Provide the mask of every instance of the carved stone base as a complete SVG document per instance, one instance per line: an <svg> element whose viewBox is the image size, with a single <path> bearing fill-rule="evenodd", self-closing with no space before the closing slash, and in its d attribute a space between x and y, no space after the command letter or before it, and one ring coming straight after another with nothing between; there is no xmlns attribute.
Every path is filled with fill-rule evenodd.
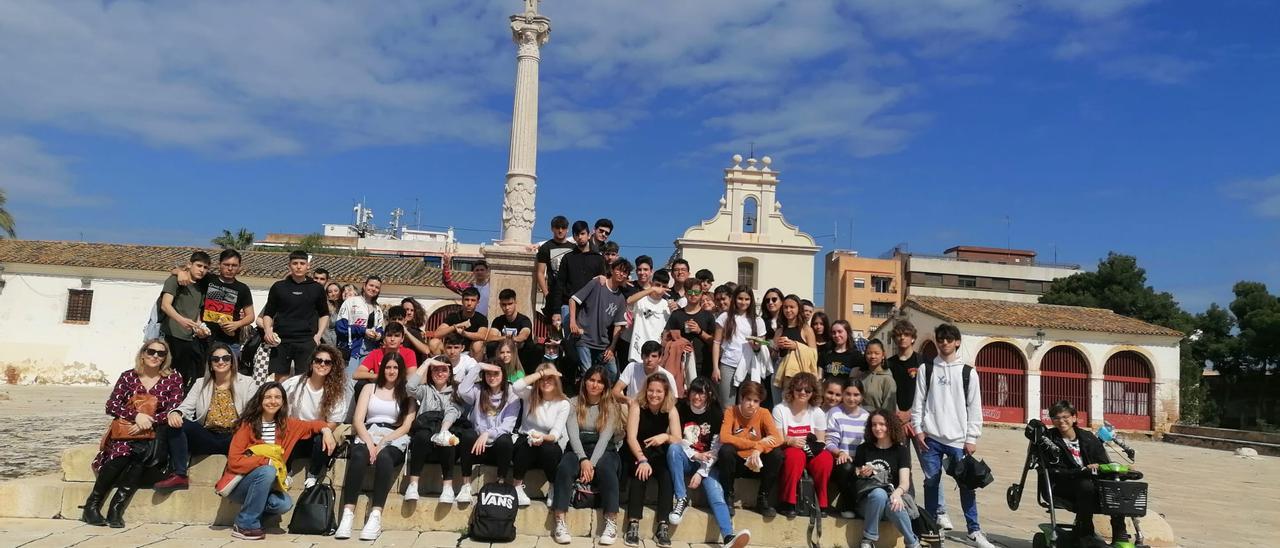
<svg viewBox="0 0 1280 548"><path fill-rule="evenodd" d="M518 311L533 320L538 321L533 312L535 304L534 284L535 260L536 250L531 249L526 243L518 246L496 245L484 246L481 250L490 268L490 299L489 310L483 312L491 319L496 318L501 314L498 296L503 289L512 289L516 292L518 301Z"/></svg>

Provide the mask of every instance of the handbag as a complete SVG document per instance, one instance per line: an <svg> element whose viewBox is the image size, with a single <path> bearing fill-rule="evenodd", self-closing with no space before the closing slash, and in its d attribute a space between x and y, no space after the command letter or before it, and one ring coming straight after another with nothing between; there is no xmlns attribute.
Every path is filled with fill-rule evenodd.
<svg viewBox="0 0 1280 548"><path fill-rule="evenodd" d="M444 415L444 411L435 410L420 412L415 419L411 427L411 434L416 434L423 431L431 433L428 437L433 436L441 430Z"/></svg>
<svg viewBox="0 0 1280 548"><path fill-rule="evenodd" d="M130 431L135 425L134 421L122 418L116 418L111 422L107 436L110 440L121 441L152 440L156 437L154 427L148 430L131 433ZM153 395L147 394L135 394L130 399L130 405L135 409L136 413L154 417L158 404L157 398Z"/></svg>
<svg viewBox="0 0 1280 548"><path fill-rule="evenodd" d="M570 504L573 508L580 509L592 509L599 508L601 503L599 494L591 484L574 481Z"/></svg>
<svg viewBox="0 0 1280 548"><path fill-rule="evenodd" d="M329 536L335 534L337 527L337 523L335 511L336 505L336 493L330 482L331 478L326 475L319 478L315 484L303 490L294 507L292 516L288 528L289 534L308 534Z"/></svg>

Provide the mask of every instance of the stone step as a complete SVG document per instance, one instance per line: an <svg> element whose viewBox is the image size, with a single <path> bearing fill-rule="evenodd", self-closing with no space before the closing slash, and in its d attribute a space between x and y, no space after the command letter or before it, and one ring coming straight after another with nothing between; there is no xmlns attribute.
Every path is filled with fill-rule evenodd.
<svg viewBox="0 0 1280 548"><path fill-rule="evenodd" d="M1253 441L1246 441L1208 436L1170 432L1163 435L1163 441L1176 444L1218 450L1233 451L1239 448L1253 448L1259 455L1268 456L1280 456L1280 444L1268 443Z"/></svg>
<svg viewBox="0 0 1280 548"><path fill-rule="evenodd" d="M138 491L126 515L126 522L230 525L239 506L219 496L206 486L165 494L146 489ZM91 482L64 482L56 475L0 482L0 499L7 502L0 506L0 517L79 519L81 505L91 489ZM406 503L401 495L391 494L383 512L384 530L438 531L459 533L465 530L471 514L471 505L440 505L434 497ZM751 529L754 544L781 546L804 545L808 518L787 519L781 516L766 520L753 511L742 509L733 520L735 529ZM674 541L699 543L718 541L719 532L709 511L691 507L673 533ZM822 546L855 546L861 537L862 521L834 518L823 518ZM543 503L536 502L518 513L517 529L521 534L546 535L553 525L553 515ZM572 535L585 540L599 535L604 523L602 511L570 509L566 520ZM881 529L881 546L901 546L900 535L886 523ZM646 506L641 524L642 537L652 538L655 517L652 506ZM368 509L368 496L361 496L357 504L356 528L362 527ZM282 527L288 523L291 513L266 522L267 527ZM300 492L300 481L291 493L295 498Z"/></svg>

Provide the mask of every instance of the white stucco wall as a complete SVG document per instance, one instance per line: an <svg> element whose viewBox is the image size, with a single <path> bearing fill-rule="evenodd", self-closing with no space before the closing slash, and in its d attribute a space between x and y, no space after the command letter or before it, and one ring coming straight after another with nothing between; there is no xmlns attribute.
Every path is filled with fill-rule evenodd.
<svg viewBox="0 0 1280 548"><path fill-rule="evenodd" d="M967 276L1049 281L1083 272L1077 269L975 262L912 256L909 262L909 272L922 272L938 274L951 274Z"/></svg>
<svg viewBox="0 0 1280 548"><path fill-rule="evenodd" d="M64 323L69 289L85 288L81 276L29 273L15 273L12 268L4 272L5 285L0 295L0 362L0 373L12 366L21 373L21 382L35 382L38 376L42 382L77 382L89 376L82 373L90 367L103 372L102 378L111 383L122 372L133 366L133 358L142 341L142 331L162 287L162 273L143 273L133 276L91 277L87 288L94 290L91 319L88 324ZM251 288L256 309L259 313L266 301L266 292L273 280L244 279ZM453 301L414 295L429 313ZM380 303L396 304L405 296L404 292L384 292Z"/></svg>
<svg viewBox="0 0 1280 548"><path fill-rule="evenodd" d="M1040 418L1044 410L1040 409L1041 385L1040 373L1043 356L1052 348L1059 345L1068 345L1078 349L1088 362L1090 379L1090 422L1098 425L1104 419L1104 368L1107 358L1118 352L1128 350L1142 354L1152 367L1152 416L1155 431L1164 431L1179 418L1180 354L1179 339L1174 337L1133 335L1099 332L1046 329L1043 346L1035 347L1037 328L1026 328L965 324L958 324L962 337L960 355L971 363L981 348L994 341L1008 342L1019 349L1027 363L1026 419ZM932 332L943 320L908 306L905 311L907 319L915 325L919 334L917 349L933 337ZM892 348L889 334L895 322L888 320L872 336L884 342L887 348Z"/></svg>
<svg viewBox="0 0 1280 548"><path fill-rule="evenodd" d="M793 293L805 299L814 299L814 258L812 253L805 251L798 252L770 251L764 248L750 250L718 249L694 244L681 247L681 256L690 262L692 271L707 268L713 272L717 285L729 281L737 281L739 259L751 259L756 262L755 285L752 289L759 300L768 288L777 287L787 294Z"/></svg>

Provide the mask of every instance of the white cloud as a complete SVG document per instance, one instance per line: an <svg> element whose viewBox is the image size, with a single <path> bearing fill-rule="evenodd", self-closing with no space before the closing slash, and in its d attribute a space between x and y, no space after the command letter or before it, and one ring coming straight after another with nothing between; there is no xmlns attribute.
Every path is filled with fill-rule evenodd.
<svg viewBox="0 0 1280 548"><path fill-rule="evenodd" d="M1183 83L1204 67L1201 63L1163 54L1136 54L1122 56L1102 62L1101 67L1103 74L1114 77L1142 80L1153 84L1170 85Z"/></svg>
<svg viewBox="0 0 1280 548"><path fill-rule="evenodd" d="M10 135L0 135L0 188L4 189L11 203L36 203L53 207L84 206L94 206L108 203L104 197L81 194L73 185L73 177L67 168L68 159L48 153L40 143L27 137Z"/></svg>
<svg viewBox="0 0 1280 548"><path fill-rule="evenodd" d="M1236 181L1225 185L1224 189L1231 197L1249 202L1251 210L1262 217L1280 219L1280 173L1266 178Z"/></svg>
<svg viewBox="0 0 1280 548"><path fill-rule="evenodd" d="M1150 2L1150 0L1044 0L1044 5L1054 11L1065 13L1086 21L1098 21L1116 17L1134 8Z"/></svg>
<svg viewBox="0 0 1280 548"><path fill-rule="evenodd" d="M859 14L866 17L872 22L877 33L896 38L923 39L933 41L1000 39L1009 36L1019 29L1018 17L1021 9L1018 3L1001 0L851 0L847 3Z"/></svg>

